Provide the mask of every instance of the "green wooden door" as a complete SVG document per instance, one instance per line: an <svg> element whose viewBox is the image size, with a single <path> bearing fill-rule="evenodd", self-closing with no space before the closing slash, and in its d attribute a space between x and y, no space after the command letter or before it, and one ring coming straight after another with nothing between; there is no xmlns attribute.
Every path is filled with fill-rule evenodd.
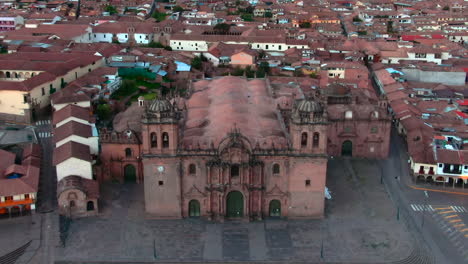
<svg viewBox="0 0 468 264"><path fill-rule="evenodd" d="M341 151L342 156L352 156L352 142L349 140L347 140L343 142L342 147L342 153Z"/></svg>
<svg viewBox="0 0 468 264"><path fill-rule="evenodd" d="M199 217L200 215L200 202L199 204L198 200L191 200L189 203L189 217Z"/></svg>
<svg viewBox="0 0 468 264"><path fill-rule="evenodd" d="M226 204L227 217L242 217L243 215L244 204L243 197L242 193L238 191L232 191L227 195Z"/></svg>
<svg viewBox="0 0 468 264"><path fill-rule="evenodd" d="M276 200L271 200L269 206L269 213L270 217L280 217L281 215L281 205L280 201Z"/></svg>
<svg viewBox="0 0 468 264"><path fill-rule="evenodd" d="M136 182L136 170L134 166L130 164L128 165L126 165L124 169L124 175L125 181L134 182Z"/></svg>

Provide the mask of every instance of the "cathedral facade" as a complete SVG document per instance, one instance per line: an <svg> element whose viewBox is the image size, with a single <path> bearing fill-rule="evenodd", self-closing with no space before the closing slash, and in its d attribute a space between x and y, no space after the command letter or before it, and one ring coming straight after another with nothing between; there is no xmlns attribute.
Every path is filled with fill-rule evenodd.
<svg viewBox="0 0 468 264"><path fill-rule="evenodd" d="M266 217L319 218L323 216L328 152L329 145L339 145L361 134L358 130L361 125L367 130L378 125L378 133L373 140L374 151L364 153L379 158L388 154L388 143L384 132L390 124L385 107L376 103L369 107L369 119L353 121L366 123L352 126L354 134L329 132L330 128L337 129L337 124L354 122L344 116L342 122L336 113L340 111L352 111L357 107L351 92L345 88L330 89L326 92L302 91L300 87L280 87L270 84L267 79L248 79L228 76L211 80L201 80L193 84L187 98L177 98L172 100L160 99L149 102L141 100L115 118L113 131L101 130L101 135L103 172L100 176L101 181L112 179L137 181L144 184L146 212L157 218L201 217L221 221L227 218L240 218L257 221ZM333 100L343 103L348 102L349 106L336 110ZM352 153L353 149L338 150L336 155ZM337 138L330 139L330 134Z"/></svg>

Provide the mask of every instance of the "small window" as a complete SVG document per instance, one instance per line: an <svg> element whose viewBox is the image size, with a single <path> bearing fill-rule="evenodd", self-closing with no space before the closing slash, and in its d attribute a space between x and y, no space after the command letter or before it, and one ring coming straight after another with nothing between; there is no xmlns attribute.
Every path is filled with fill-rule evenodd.
<svg viewBox="0 0 468 264"><path fill-rule="evenodd" d="M27 95L24 95L23 98L24 103L27 103L28 99Z"/></svg>
<svg viewBox="0 0 468 264"><path fill-rule="evenodd" d="M75 205L75 201L70 201L69 204L70 207L75 207L76 203Z"/></svg>
<svg viewBox="0 0 468 264"><path fill-rule="evenodd" d="M157 137L156 133L152 132L154 133L151 133L150 138L151 144L151 148L156 148L157 146Z"/></svg>
<svg viewBox="0 0 468 264"><path fill-rule="evenodd" d="M376 127L371 127L371 131L370 132L374 134L378 132L378 128Z"/></svg>
<svg viewBox="0 0 468 264"><path fill-rule="evenodd" d="M26 200L30 199L30 195L29 194L25 194L24 200L25 199Z"/></svg>
<svg viewBox="0 0 468 264"><path fill-rule="evenodd" d="M43 88L41 88L41 93L43 97L45 94L45 89Z"/></svg>
<svg viewBox="0 0 468 264"><path fill-rule="evenodd" d="M158 185L161 186L165 185L164 184L164 182L162 181L158 181Z"/></svg>
<svg viewBox="0 0 468 264"><path fill-rule="evenodd" d="M194 164L190 164L189 167L189 174L192 175L196 174L196 165Z"/></svg>
<svg viewBox="0 0 468 264"><path fill-rule="evenodd" d="M169 148L169 136L167 132L164 132L162 135L162 147L165 148Z"/></svg>
<svg viewBox="0 0 468 264"><path fill-rule="evenodd" d="M274 164L272 170L274 175L275 174L279 174L280 172L280 168L279 164Z"/></svg>
<svg viewBox="0 0 468 264"><path fill-rule="evenodd" d="M307 145L308 138L308 134L305 132L304 131L301 135L301 147L306 147Z"/></svg>
<svg viewBox="0 0 468 264"><path fill-rule="evenodd" d="M309 180L305 180L305 186L308 187L311 185L311 181Z"/></svg>
<svg viewBox="0 0 468 264"><path fill-rule="evenodd" d="M320 136L318 132L315 132L313 135L313 147L317 147L319 146L319 142Z"/></svg>
<svg viewBox="0 0 468 264"><path fill-rule="evenodd" d="M132 150L130 148L126 148L125 151L125 156L127 157L131 157L132 155Z"/></svg>
<svg viewBox="0 0 468 264"><path fill-rule="evenodd" d="M233 177L238 177L240 174L240 170L239 165L232 165L231 168L230 173L232 178Z"/></svg>
<svg viewBox="0 0 468 264"><path fill-rule="evenodd" d="M468 169L468 165L467 167L465 164L464 169Z"/></svg>
<svg viewBox="0 0 468 264"><path fill-rule="evenodd" d="M441 164L437 165L441 168L444 166Z"/></svg>

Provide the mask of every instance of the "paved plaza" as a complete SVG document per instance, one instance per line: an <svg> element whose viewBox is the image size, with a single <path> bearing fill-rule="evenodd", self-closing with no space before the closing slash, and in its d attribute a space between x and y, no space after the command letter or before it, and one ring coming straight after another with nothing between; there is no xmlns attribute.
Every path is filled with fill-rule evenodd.
<svg viewBox="0 0 468 264"><path fill-rule="evenodd" d="M326 202L326 217L322 220L288 220L268 219L257 222L236 222L214 223L199 219L169 220L158 220L147 218L144 212L143 186L134 184L109 184L102 186L102 196L101 213L98 217L74 220L71 225L65 247L57 249L56 260L83 261L246 261L294 261L357 262L366 263L389 262L404 259L412 253L414 242L405 229L404 224L397 220L396 213L380 181L380 172L376 166L369 166L370 162L365 160L340 160L330 160L327 185L332 192L333 199Z"/></svg>

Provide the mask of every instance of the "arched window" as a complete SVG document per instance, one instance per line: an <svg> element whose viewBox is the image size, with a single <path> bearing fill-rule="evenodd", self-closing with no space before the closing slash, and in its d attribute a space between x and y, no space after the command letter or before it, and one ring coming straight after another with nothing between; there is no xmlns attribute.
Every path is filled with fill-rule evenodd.
<svg viewBox="0 0 468 264"><path fill-rule="evenodd" d="M125 151L125 156L127 157L131 157L132 155L132 150L130 148L126 148Z"/></svg>
<svg viewBox="0 0 468 264"><path fill-rule="evenodd" d="M87 211L94 211L94 205L93 201L88 201L87 204Z"/></svg>
<svg viewBox="0 0 468 264"><path fill-rule="evenodd" d="M232 165L231 168L230 173L231 177L238 177L240 174L240 170L239 165Z"/></svg>
<svg viewBox="0 0 468 264"><path fill-rule="evenodd" d="M69 202L69 206L71 207L75 207L75 200L74 202L73 200Z"/></svg>
<svg viewBox="0 0 468 264"><path fill-rule="evenodd" d="M308 134L305 132L303 132L301 136L301 147L306 147L307 145L308 138Z"/></svg>
<svg viewBox="0 0 468 264"><path fill-rule="evenodd" d="M196 165L194 164L190 164L189 167L189 174L193 175L196 174Z"/></svg>
<svg viewBox="0 0 468 264"><path fill-rule="evenodd" d="M164 148L168 148L169 146L169 136L167 132L164 132L162 135L162 147Z"/></svg>
<svg viewBox="0 0 468 264"><path fill-rule="evenodd" d="M157 146L157 137L156 132L155 134L154 132L150 134L150 140L151 148L156 148Z"/></svg>
<svg viewBox="0 0 468 264"><path fill-rule="evenodd" d="M280 165L278 164L274 164L272 170L273 174L279 174L280 172Z"/></svg>
<svg viewBox="0 0 468 264"><path fill-rule="evenodd" d="M317 147L319 146L319 142L320 136L318 132L315 132L313 135L313 147Z"/></svg>
<svg viewBox="0 0 468 264"><path fill-rule="evenodd" d="M11 73L10 72L6 72L6 78L11 78Z"/></svg>
<svg viewBox="0 0 468 264"><path fill-rule="evenodd" d="M15 78L18 78L18 73L16 71L14 74Z"/></svg>

